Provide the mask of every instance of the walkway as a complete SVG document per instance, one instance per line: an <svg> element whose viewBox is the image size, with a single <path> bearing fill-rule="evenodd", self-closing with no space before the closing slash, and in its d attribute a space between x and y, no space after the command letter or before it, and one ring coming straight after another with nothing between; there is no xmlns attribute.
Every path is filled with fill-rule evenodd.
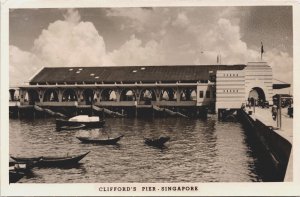
<svg viewBox="0 0 300 197"><path fill-rule="evenodd" d="M293 118L290 118L287 114L287 108L283 108L281 113L282 115L282 123L281 128L278 128L277 124L277 120L274 121L272 118L271 108L267 109L268 108L262 108L256 107L254 113L254 109L253 106L250 110L250 108L246 108L247 113L249 110L253 111L252 115L251 116L253 120L257 119L259 120L267 126L272 126L274 131L292 144L293 144ZM292 148L287 168L286 173L284 180L285 182L289 182L293 180L293 150Z"/></svg>
<svg viewBox="0 0 300 197"><path fill-rule="evenodd" d="M259 120L267 126L272 126L274 131L286 139L292 144L293 140L293 118L290 118L287 114L287 108L283 108L282 111L282 125L280 130L277 125L277 120L274 121L272 118L271 108L267 109L268 108L263 108L255 107L255 113L253 106L250 110L249 108L246 109L247 111L252 110L253 112L251 116L253 119L257 119Z"/></svg>

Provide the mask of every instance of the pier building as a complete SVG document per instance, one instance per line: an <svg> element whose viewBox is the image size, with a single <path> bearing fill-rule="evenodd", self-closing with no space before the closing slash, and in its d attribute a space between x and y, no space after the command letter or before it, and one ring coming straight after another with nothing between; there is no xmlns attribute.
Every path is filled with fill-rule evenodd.
<svg viewBox="0 0 300 197"><path fill-rule="evenodd" d="M10 101L14 102L18 101L18 108L29 108L36 105L42 107L73 107L82 109L94 106L101 108L115 108L120 112L129 108L145 109L149 108L154 109L164 108L176 112L181 109L187 108L196 110L196 114L201 113L204 109L208 109L214 112L224 109L237 109L253 95L258 99L272 103L273 86L272 79L272 68L265 62L249 62L248 64L224 65L189 65L167 66L129 66L107 67L44 67L29 80L29 84L10 89Z"/></svg>

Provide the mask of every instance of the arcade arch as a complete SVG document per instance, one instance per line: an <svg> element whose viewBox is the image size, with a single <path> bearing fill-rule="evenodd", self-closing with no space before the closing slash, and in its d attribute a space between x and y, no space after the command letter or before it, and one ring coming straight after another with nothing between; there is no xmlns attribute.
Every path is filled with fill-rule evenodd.
<svg viewBox="0 0 300 197"><path fill-rule="evenodd" d="M9 89L9 101L19 101L19 89Z"/></svg>
<svg viewBox="0 0 300 197"><path fill-rule="evenodd" d="M75 90L71 89L66 89L63 93L62 97L62 101L64 102L71 101L77 101L77 98Z"/></svg>
<svg viewBox="0 0 300 197"><path fill-rule="evenodd" d="M36 103L34 102L39 102L39 96L37 91L32 89L30 89L26 92L25 97L25 102L28 102L30 106L31 105L33 105Z"/></svg>
<svg viewBox="0 0 300 197"><path fill-rule="evenodd" d="M111 89L104 89L103 91L102 89L101 96L101 101L116 101L117 99L117 94L115 90Z"/></svg>
<svg viewBox="0 0 300 197"><path fill-rule="evenodd" d="M120 101L136 101L136 94L134 90L130 89L126 89L122 90L122 91L120 95Z"/></svg>
<svg viewBox="0 0 300 197"><path fill-rule="evenodd" d="M92 104L94 100L96 95L95 95L93 90L91 89L85 89L83 92L83 98L85 102L86 105L90 105Z"/></svg>
<svg viewBox="0 0 300 197"><path fill-rule="evenodd" d="M143 89L140 94L140 99L138 100L143 101L145 101L145 104L151 104L151 101L156 101L156 98L155 91L151 89Z"/></svg>
<svg viewBox="0 0 300 197"><path fill-rule="evenodd" d="M167 89L163 89L161 92L161 99L164 100L168 101L172 101L176 100L176 93L174 89L172 88L165 88Z"/></svg>
<svg viewBox="0 0 300 197"><path fill-rule="evenodd" d="M193 89L186 89L182 90L180 96L180 100L185 101L196 101L197 99L197 94L196 89L192 88Z"/></svg>
<svg viewBox="0 0 300 197"><path fill-rule="evenodd" d="M57 102L59 101L58 96L58 94L56 90L52 89L47 89L44 94L43 101L44 102Z"/></svg>

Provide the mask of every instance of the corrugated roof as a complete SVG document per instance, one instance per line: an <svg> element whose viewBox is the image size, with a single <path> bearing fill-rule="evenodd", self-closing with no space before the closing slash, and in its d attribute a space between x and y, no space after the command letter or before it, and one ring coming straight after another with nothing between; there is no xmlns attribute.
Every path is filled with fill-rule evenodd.
<svg viewBox="0 0 300 197"><path fill-rule="evenodd" d="M144 82L156 82L160 81L164 82L173 81L188 81L209 80L209 72L212 71L216 74L216 70L241 70L245 68L245 65L239 65L192 65L170 66L129 66L107 67L45 67L37 74L31 79L30 84L43 83L83 83L81 82L90 83L103 83L101 82L108 83L121 82L125 83Z"/></svg>

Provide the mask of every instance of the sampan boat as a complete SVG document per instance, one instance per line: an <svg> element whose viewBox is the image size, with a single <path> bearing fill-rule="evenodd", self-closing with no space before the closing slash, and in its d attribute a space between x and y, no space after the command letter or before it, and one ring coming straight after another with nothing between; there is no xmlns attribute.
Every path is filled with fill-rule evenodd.
<svg viewBox="0 0 300 197"><path fill-rule="evenodd" d="M92 143L97 144L108 145L112 145L117 143L123 136L124 135L121 135L115 138L99 139L95 138L83 137L75 137L78 139L83 143Z"/></svg>
<svg viewBox="0 0 300 197"><path fill-rule="evenodd" d="M97 116L80 115L73 117L69 119L56 119L56 126L58 129L64 126L76 126L85 125L86 128L98 128L103 127L104 123L105 125L105 120L100 119L98 116Z"/></svg>
<svg viewBox="0 0 300 197"><path fill-rule="evenodd" d="M78 124L80 125L65 126L63 126L57 127L57 131L66 130L77 130L86 128L87 127L83 124Z"/></svg>
<svg viewBox="0 0 300 197"><path fill-rule="evenodd" d="M76 164L87 155L90 151L83 154L67 156L55 157L41 156L43 157L33 157L29 158L21 157L15 157L11 156L11 158L18 162L31 162L38 161L35 165L39 167L67 167L72 166Z"/></svg>
<svg viewBox="0 0 300 197"><path fill-rule="evenodd" d="M161 137L159 138L151 139L149 138L145 138L144 140L145 144L150 145L148 146L163 147L166 142L170 140L170 137Z"/></svg>
<svg viewBox="0 0 300 197"><path fill-rule="evenodd" d="M15 183L21 179L24 176L30 173L31 172L31 168L34 167L34 166L36 162L26 162L28 163L23 162L9 161L9 183Z"/></svg>
<svg viewBox="0 0 300 197"><path fill-rule="evenodd" d="M23 172L18 171L14 170L9 170L9 183L15 183L25 176L25 173Z"/></svg>

